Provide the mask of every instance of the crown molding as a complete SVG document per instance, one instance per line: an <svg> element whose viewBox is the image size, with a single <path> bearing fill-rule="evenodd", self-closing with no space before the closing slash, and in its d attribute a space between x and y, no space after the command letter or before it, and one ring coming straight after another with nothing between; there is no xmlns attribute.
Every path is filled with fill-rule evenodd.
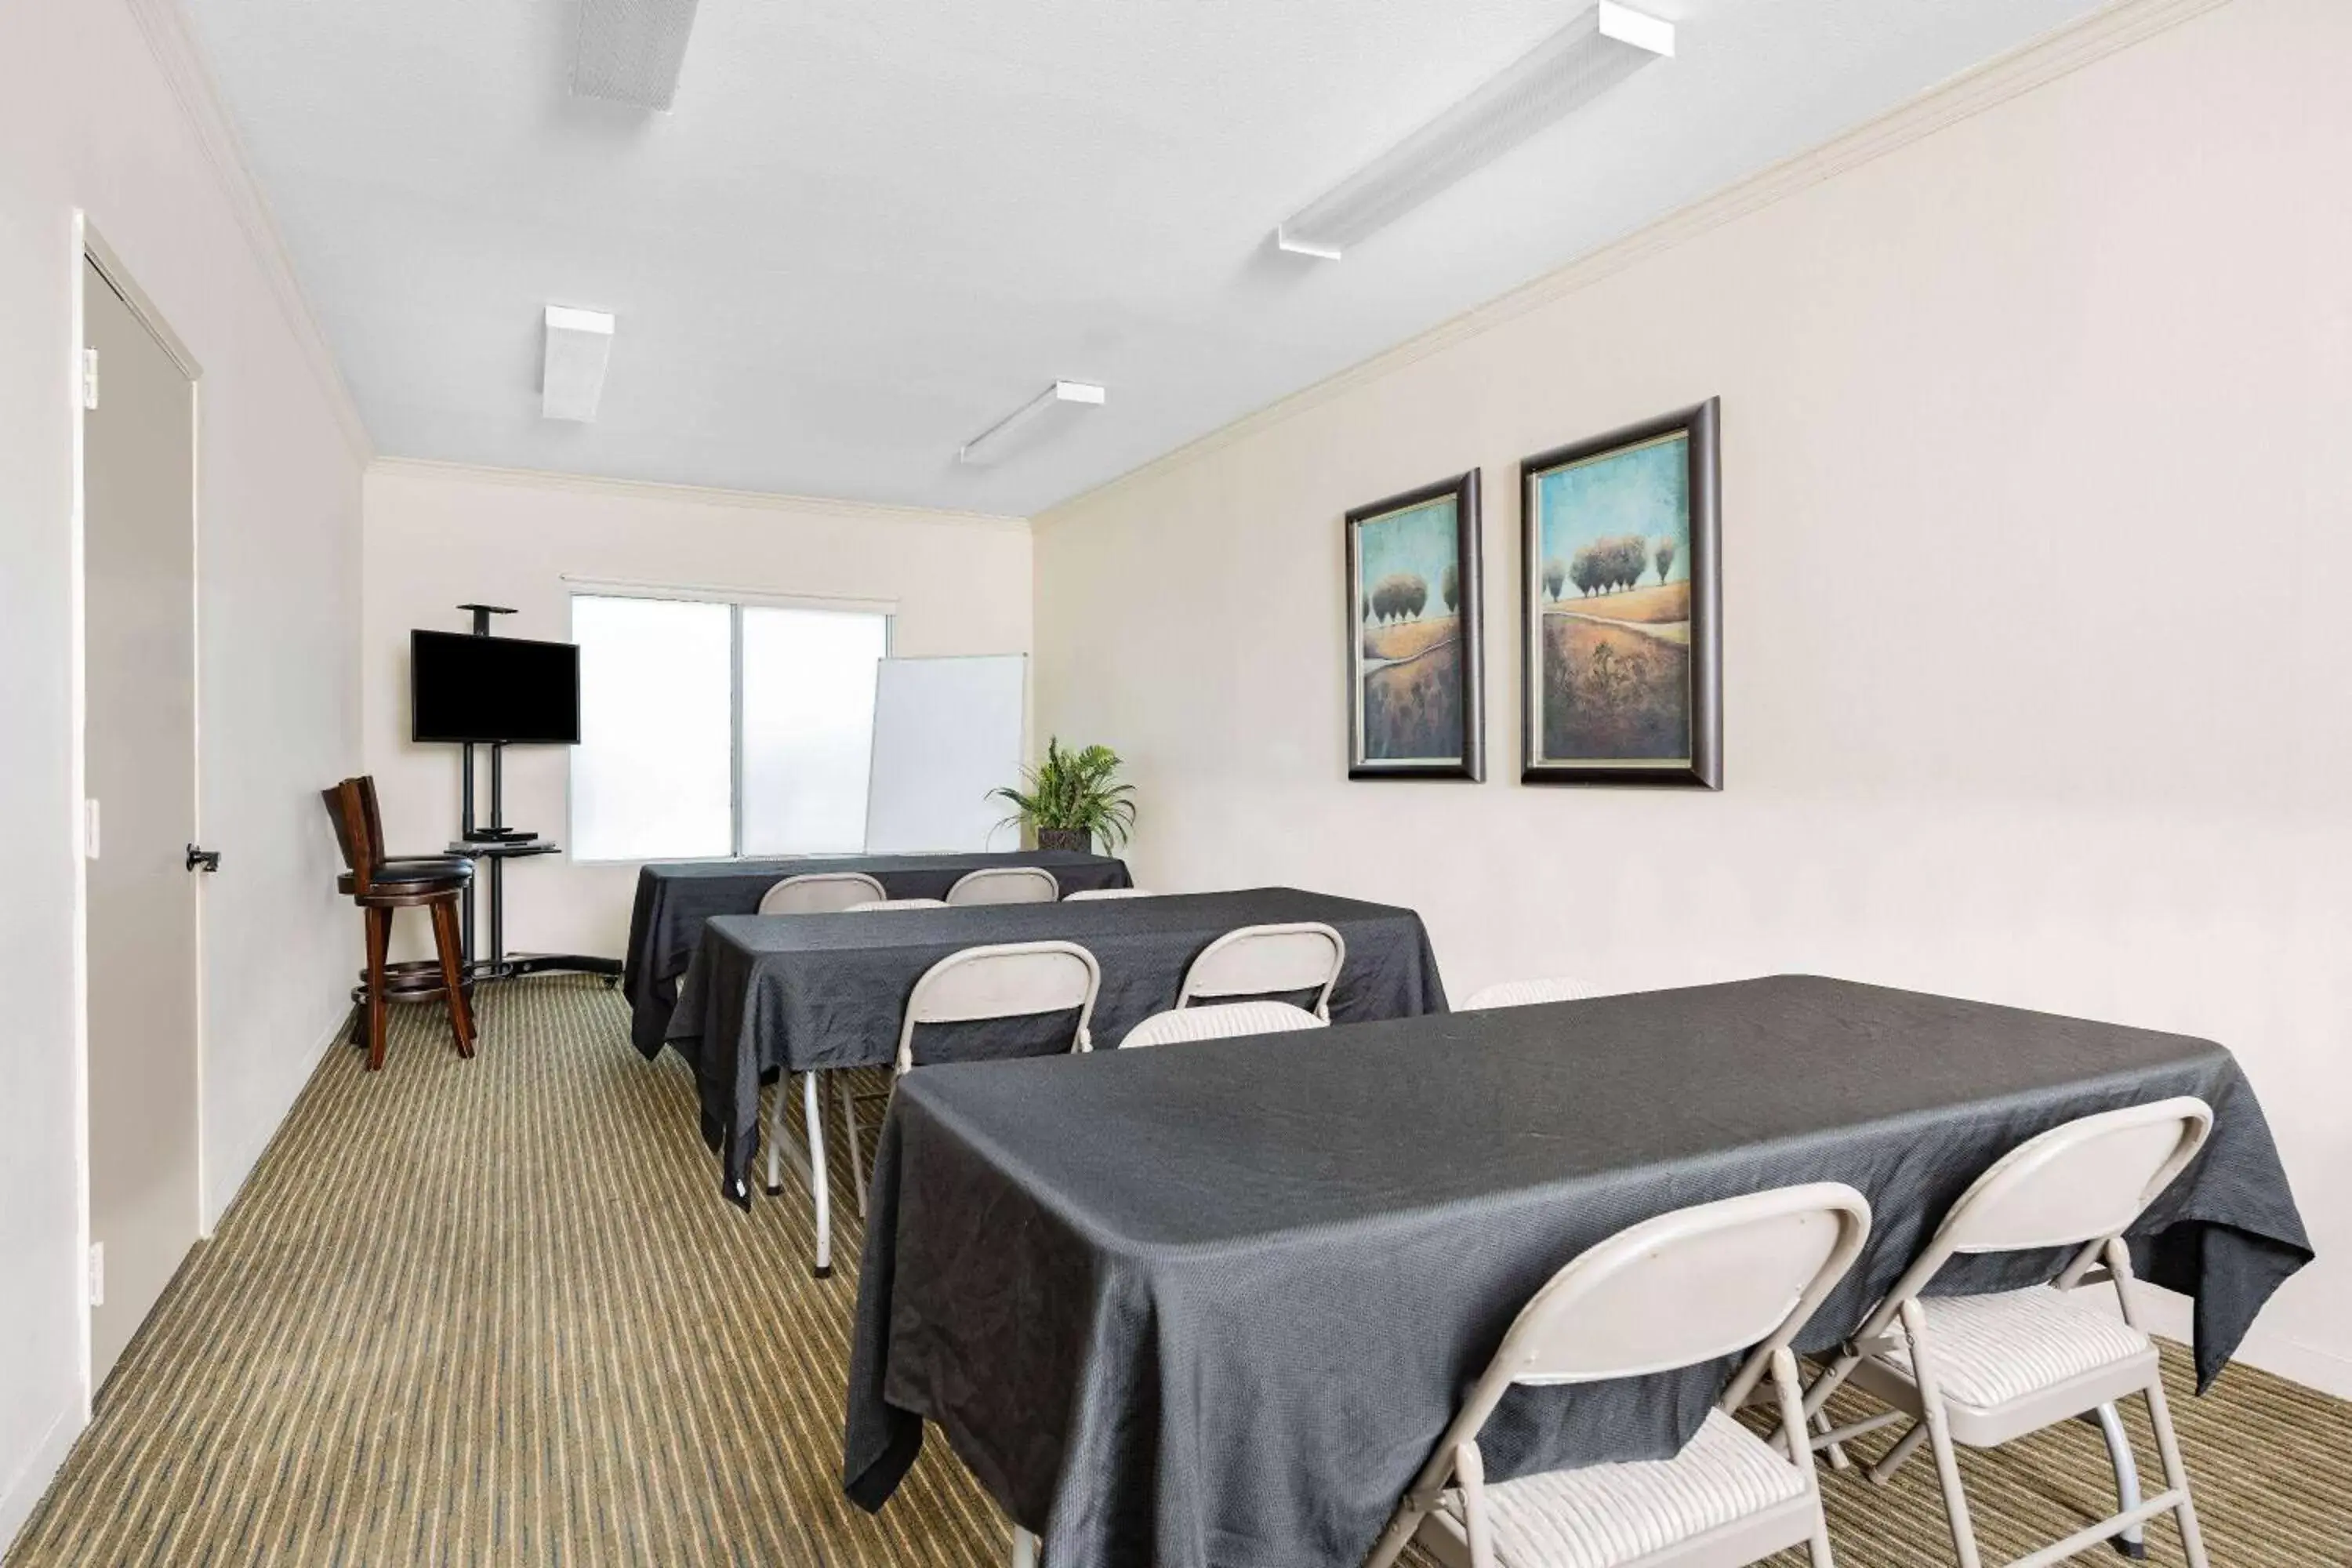
<svg viewBox="0 0 2352 1568"><path fill-rule="evenodd" d="M1030 520L1015 515L950 510L869 501L517 468L444 460L378 456L369 466L369 475L479 482L534 489L779 512L820 512L880 521L1029 531Z"/></svg>
<svg viewBox="0 0 2352 1568"><path fill-rule="evenodd" d="M1118 476L1045 509L1031 521L1038 532L1060 524L1066 515L1120 489L1189 464L1608 279L1640 262L1886 155L2228 4L2232 0L2122 0L1969 69L1828 142L1783 160L1488 301Z"/></svg>
<svg viewBox="0 0 2352 1568"><path fill-rule="evenodd" d="M247 163L240 141L221 103L216 84L175 0L124 0L220 184L236 223L243 231L280 312L310 366L330 411L356 458L364 464L373 457L373 444L295 274L279 233Z"/></svg>

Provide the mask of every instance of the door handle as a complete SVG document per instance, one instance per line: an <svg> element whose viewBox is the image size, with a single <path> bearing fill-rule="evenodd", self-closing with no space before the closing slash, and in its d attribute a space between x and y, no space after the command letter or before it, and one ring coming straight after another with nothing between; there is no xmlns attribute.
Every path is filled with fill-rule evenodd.
<svg viewBox="0 0 2352 1568"><path fill-rule="evenodd" d="M217 872L220 867L221 852L215 850L205 850L192 843L186 846L185 868L192 872L200 870L209 873Z"/></svg>

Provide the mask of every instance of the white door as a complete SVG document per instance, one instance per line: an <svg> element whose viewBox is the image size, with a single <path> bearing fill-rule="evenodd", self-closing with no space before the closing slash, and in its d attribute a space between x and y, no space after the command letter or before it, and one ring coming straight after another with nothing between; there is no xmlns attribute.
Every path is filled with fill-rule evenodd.
<svg viewBox="0 0 2352 1568"><path fill-rule="evenodd" d="M91 1310L92 1385L100 1384L199 1236L197 1027L197 879L185 864L195 830L194 385L185 373L96 267L85 262L85 347L96 351L96 405L84 413L86 778L95 820L95 856L89 859L87 913L90 1221L100 1300Z"/></svg>

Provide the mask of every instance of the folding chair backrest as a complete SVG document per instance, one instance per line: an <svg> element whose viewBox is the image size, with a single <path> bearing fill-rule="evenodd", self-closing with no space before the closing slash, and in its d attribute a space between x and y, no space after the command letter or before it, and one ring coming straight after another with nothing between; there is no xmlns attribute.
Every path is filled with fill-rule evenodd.
<svg viewBox="0 0 2352 1568"><path fill-rule="evenodd" d="M1152 897L1159 896L1151 889L1131 887L1105 889L1076 889L1062 895L1062 902Z"/></svg>
<svg viewBox="0 0 2352 1568"><path fill-rule="evenodd" d="M945 900L924 898L906 898L866 900L845 906L842 912L869 912L880 910L899 910L927 909L940 909L948 907Z"/></svg>
<svg viewBox="0 0 2352 1568"><path fill-rule="evenodd" d="M1316 991L1312 1012L1328 1022L1329 995L1345 963L1345 941L1334 928L1318 921L1240 927L1215 939L1192 961L1181 984L1175 1006L1182 1009L1195 998L1264 997L1307 991Z"/></svg>
<svg viewBox="0 0 2352 1568"><path fill-rule="evenodd" d="M1576 1384L1679 1369L1739 1352L1752 1352L1723 1397L1722 1409L1736 1409L1752 1389L1774 1350L1786 1346L1850 1267L1867 1237L1872 1216L1864 1195L1844 1184L1822 1183L1757 1193L1669 1213L1616 1234L1571 1260L1535 1293L1512 1324L1438 1452L1474 1436L1513 1384Z"/></svg>
<svg viewBox="0 0 2352 1568"><path fill-rule="evenodd" d="M944 900L950 905L965 905L1055 902L1060 897L1059 882L1049 870L1035 867L983 868L966 874L951 886Z"/></svg>
<svg viewBox="0 0 2352 1568"><path fill-rule="evenodd" d="M858 872L826 872L792 876L776 882L761 896L757 911L762 915L844 911L861 902L887 900L887 889L873 877Z"/></svg>
<svg viewBox="0 0 2352 1568"><path fill-rule="evenodd" d="M1939 1235L1958 1252L2009 1251L2073 1245L2117 1235L2126 1229L2200 1151L2211 1128L2212 1111L2202 1100L2185 1097L2080 1119L2030 1140L2007 1154L1972 1185L1948 1217Z"/></svg>
<svg viewBox="0 0 2352 1568"><path fill-rule="evenodd" d="M1169 1010L1150 1016L1134 1026L1119 1043L1120 1048L1327 1027L1328 1021L1295 1005L1276 1001L1260 1000Z"/></svg>
<svg viewBox="0 0 2352 1568"><path fill-rule="evenodd" d="M1091 1050L1090 1020L1100 981L1098 963L1087 949L1073 942L1055 941L978 946L957 952L931 965L916 983L907 1005L897 1052L897 1068L901 1073L912 1069L912 1040L918 1025L961 1023L1077 1010L1073 1051Z"/></svg>
<svg viewBox="0 0 2352 1568"><path fill-rule="evenodd" d="M2084 1265L2095 1246L2123 1233L2200 1152L2210 1131L2213 1112L2198 1098L2183 1097L2092 1115L2062 1125L2019 1144L1980 1175L1953 1205L1928 1243L1864 1327L1864 1336L1883 1332L1904 1300L1916 1296L1954 1254L2082 1247Z"/></svg>
<svg viewBox="0 0 2352 1568"><path fill-rule="evenodd" d="M1589 994L1582 983L1569 977L1499 982L1476 990L1462 1006L1462 1010L1481 1010L1581 999Z"/></svg>

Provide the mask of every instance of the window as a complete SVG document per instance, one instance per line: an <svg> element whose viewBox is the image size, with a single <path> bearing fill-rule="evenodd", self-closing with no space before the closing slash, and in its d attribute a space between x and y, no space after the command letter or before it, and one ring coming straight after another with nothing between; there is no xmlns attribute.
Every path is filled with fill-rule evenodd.
<svg viewBox="0 0 2352 1568"><path fill-rule="evenodd" d="M572 596L572 637L581 648L582 742L572 754L572 841L577 858L622 860L859 850L864 847L876 668L887 652L889 617L878 613L583 593Z"/></svg>

